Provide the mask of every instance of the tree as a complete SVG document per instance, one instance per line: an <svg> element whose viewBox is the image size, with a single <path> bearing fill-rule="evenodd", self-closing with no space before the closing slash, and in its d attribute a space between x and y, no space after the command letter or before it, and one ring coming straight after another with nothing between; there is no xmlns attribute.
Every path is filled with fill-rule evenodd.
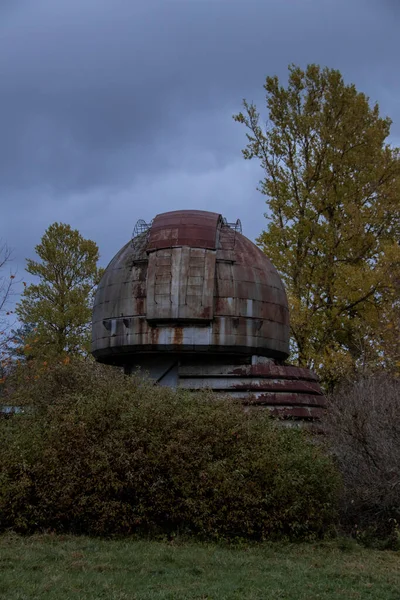
<svg viewBox="0 0 400 600"><path fill-rule="evenodd" d="M9 364L8 346L10 335L10 330L11 324L8 317L13 313L9 305L13 292L13 287L15 279L15 273L11 270L6 273L4 273L12 258L12 254L11 250L6 243L0 243L0 381L4 380Z"/></svg>
<svg viewBox="0 0 400 600"><path fill-rule="evenodd" d="M28 336L25 351L32 356L62 356L66 354L83 354L89 352L91 310L93 299L93 291L101 276L101 270L96 266L99 256L98 247L94 241L84 239L78 231L65 224L54 223L47 229L35 251L41 260L37 262L28 258L26 271L39 278L39 283L31 284L25 288L22 299L15 310L22 323L27 326L34 324L35 330L33 335Z"/></svg>
<svg viewBox="0 0 400 600"><path fill-rule="evenodd" d="M247 145L243 152L245 159L258 158L265 173L259 189L266 197L268 225L257 241L281 273L287 289L291 313L291 327L293 354L299 364L317 369L326 380L334 380L347 369L354 369L365 357L365 348L378 361L384 358L384 345L378 343L377 332L381 336L398 298L400 254L400 213L399 209L400 171L399 150L390 146L386 141L390 131L391 119L380 117L378 105L370 106L368 97L357 91L354 85L346 85L339 71L310 64L305 71L291 64L287 88L281 86L277 77L267 77L265 86L269 123L263 127L255 105L244 100L244 111L233 117L248 128Z"/></svg>
<svg viewBox="0 0 400 600"><path fill-rule="evenodd" d="M400 380L382 373L367 376L341 386L328 398L329 408L324 417L322 422L328 444L341 473L343 483L341 507L341 526L356 531L361 536L382 535L400 549L400 540L397 533L400 514L400 431L399 412Z"/></svg>

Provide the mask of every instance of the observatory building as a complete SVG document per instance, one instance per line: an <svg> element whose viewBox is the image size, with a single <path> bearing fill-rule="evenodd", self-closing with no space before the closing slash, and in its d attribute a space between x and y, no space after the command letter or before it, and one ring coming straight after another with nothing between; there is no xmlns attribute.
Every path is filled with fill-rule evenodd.
<svg viewBox="0 0 400 600"><path fill-rule="evenodd" d="M92 331L92 353L98 362L122 366L127 374L140 369L161 385L191 389L209 388L239 398L247 405L263 406L282 418L315 420L319 418L326 402L314 374L306 369L284 365L289 353L289 314L286 294L281 278L267 256L242 234L240 220L230 224L219 213L191 210L183 210L158 214L150 224L138 221L131 240L120 250L107 267L98 287L94 303Z"/></svg>

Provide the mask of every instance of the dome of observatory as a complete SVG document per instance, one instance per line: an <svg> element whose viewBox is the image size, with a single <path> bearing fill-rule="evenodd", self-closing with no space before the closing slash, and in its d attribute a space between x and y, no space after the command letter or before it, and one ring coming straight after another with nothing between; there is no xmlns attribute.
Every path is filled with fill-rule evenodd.
<svg viewBox="0 0 400 600"><path fill-rule="evenodd" d="M280 277L268 258L248 239L241 234L239 222L228 224L221 214L203 211L184 210L164 213L156 216L150 226L139 220L132 239L120 250L107 267L98 287L93 310L92 353L98 361L113 364L123 364L137 355L170 352L182 355L189 353L202 353L254 355L283 359L289 355L289 315L286 294Z"/></svg>

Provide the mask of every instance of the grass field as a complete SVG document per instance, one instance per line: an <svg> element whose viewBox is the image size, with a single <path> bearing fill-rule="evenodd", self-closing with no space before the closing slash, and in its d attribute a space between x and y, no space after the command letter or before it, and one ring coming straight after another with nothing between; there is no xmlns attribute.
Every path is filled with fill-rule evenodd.
<svg viewBox="0 0 400 600"><path fill-rule="evenodd" d="M339 599L359 599L400 600L400 553L367 550L352 544L344 544L342 550L337 543L289 545L279 544L235 548L189 543L168 543L127 540L123 541L109 541L75 537L37 536L26 538L10 535L0 536L0 598L10 600L33 600L38 598L51 600L84 599L130 600L165 599L284 599L288 600Z"/></svg>

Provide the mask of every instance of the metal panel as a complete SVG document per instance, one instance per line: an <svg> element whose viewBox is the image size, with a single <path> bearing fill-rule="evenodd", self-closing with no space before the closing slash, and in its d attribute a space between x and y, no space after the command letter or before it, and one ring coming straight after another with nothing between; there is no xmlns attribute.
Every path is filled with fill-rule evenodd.
<svg viewBox="0 0 400 600"><path fill-rule="evenodd" d="M171 211L171 212L160 214L155 217L150 231L147 251L157 250L162 248L166 248L182 246L188 246L199 248L216 249L216 241L218 225L221 221L221 216L217 213L213 213L205 211Z"/></svg>
<svg viewBox="0 0 400 600"><path fill-rule="evenodd" d="M210 388L216 390L238 390L245 391L249 393L256 391L309 393L321 394L320 385L316 382L309 381L277 379L273 380L269 379L247 378L233 377L235 378L225 378L221 376L217 378L185 378L181 380L181 387L194 390L199 389Z"/></svg>
<svg viewBox="0 0 400 600"><path fill-rule="evenodd" d="M149 255L149 260L147 282L147 320L157 322L169 320L174 322L182 320L191 321L209 321L213 318L214 310L215 252L211 250L185 247L179 247L168 250L169 256L165 250L152 252Z"/></svg>
<svg viewBox="0 0 400 600"><path fill-rule="evenodd" d="M210 377L217 376L245 377L245 376L269 378L310 380L311 381L317 381L317 376L309 369L294 366L280 365L272 361L269 361L263 364L247 365L237 365L223 364L217 365L213 364L199 365L181 365L179 374L183 377L201 377L206 376Z"/></svg>
<svg viewBox="0 0 400 600"><path fill-rule="evenodd" d="M191 390L207 388L242 402L245 407L268 409L272 415L281 419L316 421L320 419L326 406L326 401L315 374L307 369L277 364L271 360L262 364L246 365L216 365L211 362L207 364L186 364L179 367L179 386Z"/></svg>

